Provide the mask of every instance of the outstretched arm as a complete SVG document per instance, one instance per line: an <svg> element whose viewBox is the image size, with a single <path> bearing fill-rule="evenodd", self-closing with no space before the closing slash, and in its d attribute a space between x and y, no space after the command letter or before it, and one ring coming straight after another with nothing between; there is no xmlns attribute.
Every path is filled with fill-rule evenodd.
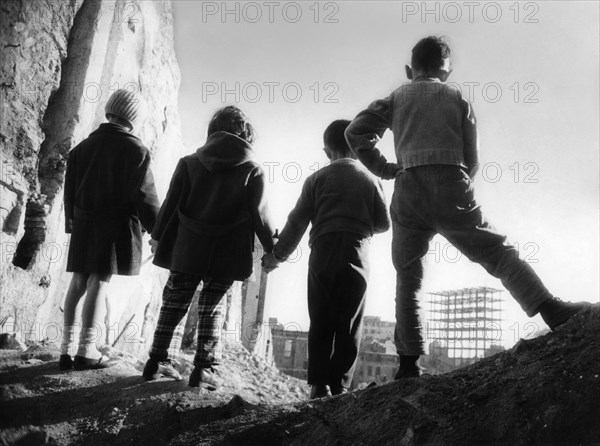
<svg viewBox="0 0 600 446"><path fill-rule="evenodd" d="M274 245L273 239L274 233L274 228L268 207L265 191L265 183L264 174L259 167L248 181L247 187L250 200L250 212L252 216L255 233L258 237L262 245L265 252L271 252Z"/></svg>
<svg viewBox="0 0 600 446"><path fill-rule="evenodd" d="M348 127L345 132L347 142L358 158L372 173L384 179L393 179L402 168L396 163L389 163L385 157L376 146L387 129L391 127L392 117L392 95L387 98L375 101L364 110L357 115Z"/></svg>
<svg viewBox="0 0 600 446"><path fill-rule="evenodd" d="M284 261L294 252L303 236L314 214L314 207L313 176L311 176L305 182L300 196L294 208L289 214L286 225L282 231L277 244L274 250L274 254L278 260Z"/></svg>

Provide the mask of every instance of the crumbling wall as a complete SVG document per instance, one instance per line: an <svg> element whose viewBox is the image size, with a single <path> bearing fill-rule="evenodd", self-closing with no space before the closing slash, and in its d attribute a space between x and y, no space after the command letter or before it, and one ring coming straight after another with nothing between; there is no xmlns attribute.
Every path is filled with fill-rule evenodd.
<svg viewBox="0 0 600 446"><path fill-rule="evenodd" d="M152 152L159 193L163 197L174 164L183 153L177 108L177 95L180 79L173 43L173 22L170 1L32 0L2 1L0 45L2 49L0 68L0 143L1 147L0 208L0 320L10 315L17 331L26 339L58 338L62 319L61 306L70 276L64 272L69 238L64 232L62 197L65 166L68 151L104 121L104 106L110 94L118 88L134 89L141 92L149 105L149 119L138 134ZM130 349L147 348L138 341L151 337L160 302L160 293L165 280L165 272L157 269L147 262L138 278L113 278L106 322L109 329L102 334L111 344L120 333L120 341Z"/></svg>

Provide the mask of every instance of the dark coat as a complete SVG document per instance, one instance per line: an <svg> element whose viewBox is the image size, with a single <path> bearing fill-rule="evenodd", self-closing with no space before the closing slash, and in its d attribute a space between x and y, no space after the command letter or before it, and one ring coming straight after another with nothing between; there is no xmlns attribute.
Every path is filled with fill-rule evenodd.
<svg viewBox="0 0 600 446"><path fill-rule="evenodd" d="M216 132L209 136L205 145L192 154L181 159L176 167L166 199L161 208L152 236L158 242L154 264L173 271L224 280L244 280L252 274L254 242L255 232L266 251L273 250L273 229L268 218L264 193L265 180L261 167L252 160L252 147L241 138L226 132Z"/></svg>
<svg viewBox="0 0 600 446"><path fill-rule="evenodd" d="M131 275L139 275L142 247L142 227L149 232L153 229L159 207L153 176L150 167L150 153L140 140L121 126L113 123L104 123L70 152L66 171L64 201L66 232L71 233L67 267L67 271L74 272Z"/></svg>

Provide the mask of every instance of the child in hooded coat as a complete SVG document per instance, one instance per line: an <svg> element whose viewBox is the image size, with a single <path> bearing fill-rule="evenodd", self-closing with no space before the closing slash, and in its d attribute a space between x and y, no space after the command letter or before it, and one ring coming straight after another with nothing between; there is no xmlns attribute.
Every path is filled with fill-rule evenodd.
<svg viewBox="0 0 600 446"><path fill-rule="evenodd" d="M272 251L274 231L269 218L264 194L265 182L263 171L253 159L254 130L244 113L236 107L228 106L216 112L210 122L206 144L192 154L181 159L176 167L167 196L161 208L152 235L155 252L154 264L170 270L170 276L164 289L163 302L148 360L142 376L152 380L160 374L180 379L179 375L173 368L168 357L168 350L175 329L186 313L197 286L202 283L198 306L198 343L194 363L195 367L189 380L189 386L196 387L203 383L215 387L220 384L213 367L220 364L222 356L221 337L224 297L234 281L243 281L252 274L255 233L266 252Z"/></svg>

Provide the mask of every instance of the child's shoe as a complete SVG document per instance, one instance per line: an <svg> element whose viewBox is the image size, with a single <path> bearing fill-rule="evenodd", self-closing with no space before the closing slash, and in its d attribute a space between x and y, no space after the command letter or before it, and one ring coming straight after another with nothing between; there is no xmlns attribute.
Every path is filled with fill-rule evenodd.
<svg viewBox="0 0 600 446"><path fill-rule="evenodd" d="M417 378L421 376L424 369L418 365L417 362L420 356L421 355L400 355L400 365L399 369L394 378L394 380L399 380L411 378Z"/></svg>
<svg viewBox="0 0 600 446"><path fill-rule="evenodd" d="M344 394L348 393L348 388L345 387L340 385L341 386L331 386L330 389L332 396Z"/></svg>
<svg viewBox="0 0 600 446"><path fill-rule="evenodd" d="M585 302L565 302L558 298L554 297L543 302L539 308L539 312L545 322L552 331L559 326L565 323L574 315L580 311L590 306L590 304Z"/></svg>
<svg viewBox="0 0 600 446"><path fill-rule="evenodd" d="M327 385L311 385L310 399L316 399L328 397L332 396L332 393L329 386Z"/></svg>
<svg viewBox="0 0 600 446"><path fill-rule="evenodd" d="M149 359L146 363L143 372L143 377L147 380L154 380L163 377L171 378L179 381L183 379L181 375L174 367L170 360L162 361L158 361L154 359Z"/></svg>
<svg viewBox="0 0 600 446"><path fill-rule="evenodd" d="M152 380L157 379L161 376L158 373L158 361L151 358L149 359L148 359L144 367L142 375L146 380Z"/></svg>
<svg viewBox="0 0 600 446"><path fill-rule="evenodd" d="M216 370L211 366L205 367L196 366L193 370L189 378L188 386L193 387L205 387L209 390L216 390L222 385L222 381L221 381L216 374Z"/></svg>
<svg viewBox="0 0 600 446"><path fill-rule="evenodd" d="M394 377L394 380L399 380L411 378L417 378L421 376L423 370L420 366L416 365L413 367L405 367L407 368L400 367L398 371Z"/></svg>
<svg viewBox="0 0 600 446"><path fill-rule="evenodd" d="M71 356L67 354L61 354L59 358L59 369L63 371L72 370L73 368L73 360Z"/></svg>

